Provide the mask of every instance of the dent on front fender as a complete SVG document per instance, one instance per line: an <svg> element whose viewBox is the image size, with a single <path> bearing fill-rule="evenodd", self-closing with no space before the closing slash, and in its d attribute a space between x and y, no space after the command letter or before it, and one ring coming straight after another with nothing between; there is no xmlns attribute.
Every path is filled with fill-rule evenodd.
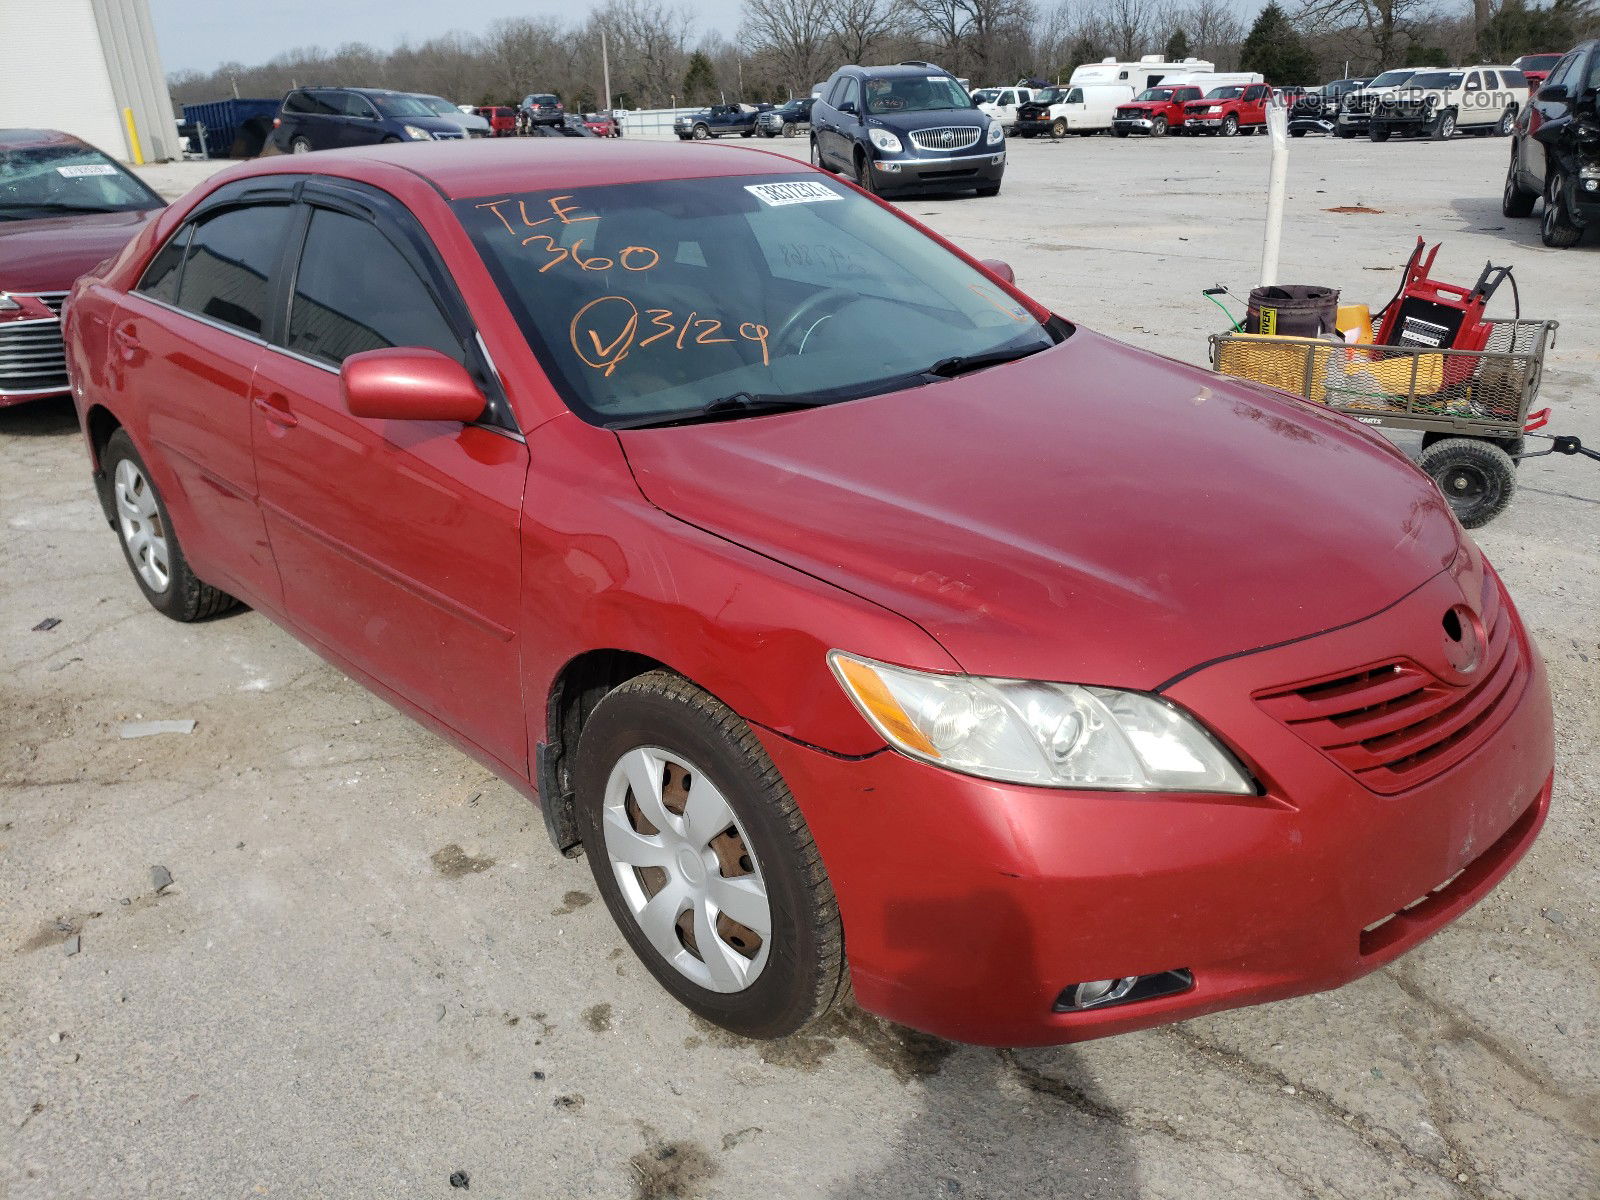
<svg viewBox="0 0 1600 1200"><path fill-rule="evenodd" d="M543 742L550 691L566 664L587 650L608 649L641 655L662 663L707 690L748 721L800 742L840 755L863 755L882 749L883 742L849 701L827 667L826 652L837 647L929 670L954 671L958 666L928 634L900 615L669 515L648 502L637 486L614 434L565 415L540 426L529 438L530 465L522 528L524 684L531 743Z"/></svg>

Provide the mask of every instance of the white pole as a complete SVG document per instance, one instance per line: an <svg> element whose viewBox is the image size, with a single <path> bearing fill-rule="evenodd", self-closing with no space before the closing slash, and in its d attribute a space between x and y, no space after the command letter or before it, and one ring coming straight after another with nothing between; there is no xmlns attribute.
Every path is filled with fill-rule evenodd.
<svg viewBox="0 0 1600 1200"><path fill-rule="evenodd" d="M600 29L602 48L602 58L604 89L604 108L606 112L612 112L612 102L606 30L603 24Z"/></svg>
<svg viewBox="0 0 1600 1200"><path fill-rule="evenodd" d="M1267 127L1271 143L1271 161L1266 213L1266 223L1260 285L1265 286L1277 284L1289 149L1286 106L1270 101L1267 110Z"/></svg>

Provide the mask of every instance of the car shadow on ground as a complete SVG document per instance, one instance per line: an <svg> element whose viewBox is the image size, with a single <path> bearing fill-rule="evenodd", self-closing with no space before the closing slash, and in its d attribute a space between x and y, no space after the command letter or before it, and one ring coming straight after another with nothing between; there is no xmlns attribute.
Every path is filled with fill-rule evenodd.
<svg viewBox="0 0 1600 1200"><path fill-rule="evenodd" d="M59 397L50 399L26 402L12 406L0 408L0 435L52 437L74 434L79 429L75 410L69 397Z"/></svg>
<svg viewBox="0 0 1600 1200"><path fill-rule="evenodd" d="M840 1200L873 1197L1080 1195L1106 1200L1130 1200L1139 1195L1138 1169L1130 1135L1137 1127L1101 1095L1077 1051L1069 1047L1023 1052L960 1044L895 1026L851 1008L831 1019L876 1062L918 1093L915 1114L894 1133L890 1152L879 1166L845 1181L832 1192ZM1060 969L1040 962L1029 935L1032 927L1005 891L987 891L972 895L907 897L897 900L883 916L887 942L893 948L899 931L986 929L987 961L964 961L962 977L952 978L951 960L939 953L896 964L896 978L909 994L936 987L982 999L991 981L1010 977L1054 979Z"/></svg>
<svg viewBox="0 0 1600 1200"><path fill-rule="evenodd" d="M1507 218L1502 213L1498 194L1491 196L1476 196L1451 200L1450 206L1471 232L1492 233L1519 248L1526 247L1543 253L1548 249L1542 245L1540 230L1540 217L1542 205L1536 207L1534 214L1527 218ZM1592 251L1600 246L1600 236L1590 230L1578 245L1569 251L1549 251L1555 253Z"/></svg>

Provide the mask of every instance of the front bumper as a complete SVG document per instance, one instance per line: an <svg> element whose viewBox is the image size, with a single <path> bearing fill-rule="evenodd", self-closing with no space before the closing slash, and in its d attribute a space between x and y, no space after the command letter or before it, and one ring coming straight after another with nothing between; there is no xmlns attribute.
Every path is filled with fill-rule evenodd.
<svg viewBox="0 0 1600 1200"><path fill-rule="evenodd" d="M1366 974L1408 951L1479 902L1528 850L1548 812L1553 754L1550 704L1543 666L1530 643L1524 688L1504 722L1473 755L1418 786L1388 797L1369 791L1250 699L1266 682L1303 678L1373 660L1422 617L1438 628L1438 591L1427 587L1376 617L1321 637L1210 666L1167 690L1172 699L1200 713L1253 767L1267 794L1244 798L1051 790L998 784L946 772L887 751L859 759L840 758L764 731L757 732L801 805L838 896L855 995L862 1006L889 1019L948 1038L988 1045L1044 1045L1121 1033L1230 1008L1332 988ZM1061 991L1074 983L1177 970L1193 972L1188 990L1122 1006L1076 1012L1052 1011Z"/></svg>
<svg viewBox="0 0 1600 1200"><path fill-rule="evenodd" d="M1118 117L1113 120L1113 130L1129 132L1151 133L1155 127L1154 118L1124 118Z"/></svg>
<svg viewBox="0 0 1600 1200"><path fill-rule="evenodd" d="M1217 129L1222 126L1226 118L1220 115L1218 116L1194 117L1186 117L1182 123L1185 129Z"/></svg>
<svg viewBox="0 0 1600 1200"><path fill-rule="evenodd" d="M1000 148L987 150L983 153L942 157L874 159L872 163L873 177L877 190L881 193L918 190L959 189L1000 183L1004 174L1006 154L1002 144Z"/></svg>
<svg viewBox="0 0 1600 1200"><path fill-rule="evenodd" d="M1288 129L1292 132L1300 132L1330 134L1334 133L1336 126L1334 120L1324 117L1295 117L1288 122Z"/></svg>

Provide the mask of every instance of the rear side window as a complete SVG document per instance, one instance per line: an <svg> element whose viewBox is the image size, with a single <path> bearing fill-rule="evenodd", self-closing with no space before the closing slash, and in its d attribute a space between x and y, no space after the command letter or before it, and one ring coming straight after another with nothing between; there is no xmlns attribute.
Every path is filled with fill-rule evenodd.
<svg viewBox="0 0 1600 1200"><path fill-rule="evenodd" d="M285 100L283 104L283 111L291 113L303 113L313 111L313 107L305 94L300 92L292 92Z"/></svg>
<svg viewBox="0 0 1600 1200"><path fill-rule="evenodd" d="M388 347L419 347L437 350L465 364L463 350L425 284L393 244L371 222L321 208L313 210L292 300L286 348L336 366L353 353Z"/></svg>
<svg viewBox="0 0 1600 1200"><path fill-rule="evenodd" d="M150 297L173 305L177 304L182 258L194 226L186 225L170 238L147 267L137 286L136 290Z"/></svg>
<svg viewBox="0 0 1600 1200"><path fill-rule="evenodd" d="M271 272L282 249L289 222L289 208L285 203L229 209L196 225L184 255L177 305L185 310L258 336L262 334L266 317Z"/></svg>
<svg viewBox="0 0 1600 1200"><path fill-rule="evenodd" d="M1525 88L1529 85L1526 77L1522 71L1513 69L1505 69L1500 72L1503 87L1512 88Z"/></svg>

